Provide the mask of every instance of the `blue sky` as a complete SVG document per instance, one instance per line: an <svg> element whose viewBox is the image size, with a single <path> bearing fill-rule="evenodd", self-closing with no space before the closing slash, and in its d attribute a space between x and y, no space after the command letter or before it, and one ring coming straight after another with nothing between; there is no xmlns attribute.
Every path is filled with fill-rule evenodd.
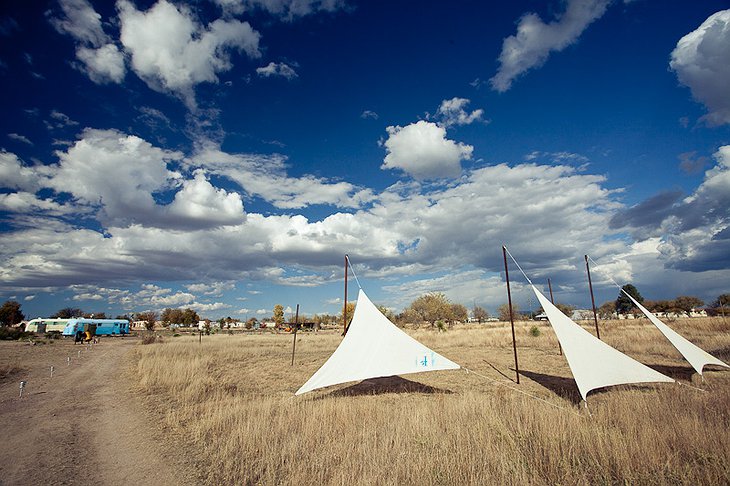
<svg viewBox="0 0 730 486"><path fill-rule="evenodd" d="M0 86L4 92L0 132L0 299L18 299L28 317L44 316L68 306L114 314L190 306L206 317L265 317L278 302L306 313L339 313L342 302L342 260L349 253L360 281L373 301L399 311L422 293L438 291L469 307L477 303L492 311L506 300L500 246L505 243L531 278L543 286L550 277L557 300L585 308L589 303L583 256L588 254L601 265L593 273L598 302L614 299L618 291L608 279L635 284L647 299L663 299L690 294L711 301L730 286L730 2L588 0L487 2L358 2L339 0L279 0L115 1L62 0L47 2L4 2L0 9ZM516 268L510 270L521 307L535 307Z"/></svg>

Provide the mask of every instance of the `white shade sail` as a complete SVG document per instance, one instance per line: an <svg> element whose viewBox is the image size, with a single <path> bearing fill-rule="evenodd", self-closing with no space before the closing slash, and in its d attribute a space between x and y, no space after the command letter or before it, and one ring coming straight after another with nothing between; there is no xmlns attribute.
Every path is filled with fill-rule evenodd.
<svg viewBox="0 0 730 486"><path fill-rule="evenodd" d="M592 390L604 387L622 384L652 382L673 382L676 381L642 364L605 343L594 336L567 317L539 292L533 284L532 288L548 318L550 323L556 334L582 397L584 401L588 393Z"/></svg>
<svg viewBox="0 0 730 486"><path fill-rule="evenodd" d="M299 395L317 389L337 384L374 378L429 371L459 369L460 366L428 348L411 337L388 320L368 298L362 289L360 289L354 314L346 335L332 355L322 366L295 394Z"/></svg>
<svg viewBox="0 0 730 486"><path fill-rule="evenodd" d="M716 358L692 343L665 324L626 292L622 290L631 300L647 317L684 357L701 376L704 365L716 365L730 368L729 365Z"/></svg>

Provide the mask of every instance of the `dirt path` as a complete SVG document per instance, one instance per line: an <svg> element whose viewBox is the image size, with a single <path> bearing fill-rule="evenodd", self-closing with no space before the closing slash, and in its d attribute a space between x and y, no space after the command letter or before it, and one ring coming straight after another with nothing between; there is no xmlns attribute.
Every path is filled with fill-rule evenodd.
<svg viewBox="0 0 730 486"><path fill-rule="evenodd" d="M164 436L153 415L145 411L140 399L131 394L125 367L129 365L128 354L135 344L135 340L106 338L100 344L89 349L60 341L45 345L31 346L18 343L0 343L0 364L21 367L0 383L0 485L33 485L48 484L71 485L196 485L195 473L179 459L182 453L169 438ZM20 380L28 381L22 399L18 397ZM55 367L53 379L50 375L51 364Z"/></svg>

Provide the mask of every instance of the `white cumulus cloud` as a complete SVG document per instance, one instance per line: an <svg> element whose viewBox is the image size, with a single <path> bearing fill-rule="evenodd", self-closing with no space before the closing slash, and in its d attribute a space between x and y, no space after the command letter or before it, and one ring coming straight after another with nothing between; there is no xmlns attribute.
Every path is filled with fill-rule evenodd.
<svg viewBox="0 0 730 486"><path fill-rule="evenodd" d="M41 186L36 168L24 166L20 159L13 153L5 151L0 151L0 187L7 189L20 189L34 192L38 190Z"/></svg>
<svg viewBox="0 0 730 486"><path fill-rule="evenodd" d="M568 0L566 10L550 23L546 23L535 13L525 14L519 21L516 34L508 37L504 40L499 59L500 66L496 75L490 79L492 88L499 92L504 92L510 89L512 82L522 74L545 63L551 52L559 52L575 42L585 29L594 21L602 16L611 0Z"/></svg>
<svg viewBox="0 0 730 486"><path fill-rule="evenodd" d="M120 83L124 80L126 69L123 55L119 49L115 44L109 43L97 48L79 47L76 52L77 58L84 63L88 75L91 80L98 84L103 84L109 82Z"/></svg>
<svg viewBox="0 0 730 486"><path fill-rule="evenodd" d="M440 124L446 128L456 125L467 125L477 121L481 120L484 112L481 108L468 113L465 109L471 100L455 97L449 100L443 100L438 109L435 117L440 120Z"/></svg>
<svg viewBox="0 0 730 486"><path fill-rule="evenodd" d="M104 32L101 17L87 0L60 0L59 4L63 12L63 16L51 19L52 23L59 32L70 35L77 41L76 54L77 59L82 63L80 70L84 71L92 81L98 84L102 84L110 82L119 83L123 81L126 70L123 54L109 36Z"/></svg>
<svg viewBox="0 0 730 486"><path fill-rule="evenodd" d="M400 169L417 179L434 179L458 176L461 172L461 161L471 159L473 147L469 145L452 141L446 138L445 128L434 123L422 120L404 127L392 126L386 127L389 137L384 143L387 153L381 169Z"/></svg>
<svg viewBox="0 0 730 486"><path fill-rule="evenodd" d="M137 10L133 4L126 0L120 0L117 4L121 26L121 41L131 58L131 69L153 89L174 94L182 99L190 109L197 109L193 87L202 82L218 82L217 73L228 71L232 66L229 51L233 49L244 52L251 58L260 57L259 46L260 35L246 22L218 19L205 26L200 25L189 10L183 6L179 7L165 0L161 0L145 12Z"/></svg>
<svg viewBox="0 0 730 486"><path fill-rule="evenodd" d="M170 160L181 158L182 154L161 149L153 146L139 137L124 134L115 130L105 130L87 129L76 143L65 152L59 151L55 153L61 161L49 186L57 191L69 193L79 200L100 207L102 211L102 219L113 224L143 220L154 215L156 203L153 197L153 193L169 188L175 184L177 175L167 170L166 163Z"/></svg>
<svg viewBox="0 0 730 486"><path fill-rule="evenodd" d="M194 175L194 179L185 181L181 190L177 192L173 201L167 208L168 215L180 217L182 221L187 220L194 222L205 220L212 225L228 225L239 224L245 220L243 203L239 194L233 193L228 193L224 190L215 188L207 179L203 170L197 170Z"/></svg>
<svg viewBox="0 0 730 486"><path fill-rule="evenodd" d="M671 54L670 68L675 71L680 82L689 87L694 98L706 106L709 112L704 118L709 125L714 126L730 123L730 8L716 13L707 18L697 29L681 38Z"/></svg>

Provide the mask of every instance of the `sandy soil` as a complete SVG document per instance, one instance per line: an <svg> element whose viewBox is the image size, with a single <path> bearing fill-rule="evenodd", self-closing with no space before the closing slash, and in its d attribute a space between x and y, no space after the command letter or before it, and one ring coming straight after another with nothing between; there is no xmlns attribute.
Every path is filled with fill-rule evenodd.
<svg viewBox="0 0 730 486"><path fill-rule="evenodd" d="M130 485L190 485L198 483L195 468L184 460L183 445L165 433L157 416L133 392L126 369L130 364L129 353L139 341L129 338L103 338L99 344L89 347L61 340L48 344L32 346L26 343L0 341L0 474L0 485ZM22 398L18 397L20 380L27 382ZM53 378L49 370L52 364L54 368Z"/></svg>

